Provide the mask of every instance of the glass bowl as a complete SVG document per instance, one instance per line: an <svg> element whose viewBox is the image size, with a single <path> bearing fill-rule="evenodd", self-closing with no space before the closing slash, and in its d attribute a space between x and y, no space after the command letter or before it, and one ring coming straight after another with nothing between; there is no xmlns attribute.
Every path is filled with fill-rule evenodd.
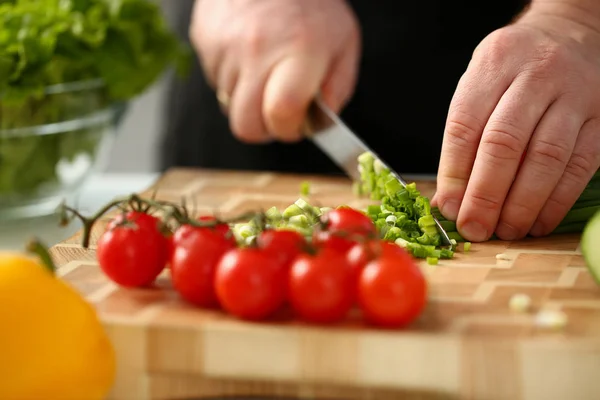
<svg viewBox="0 0 600 400"><path fill-rule="evenodd" d="M104 168L115 137L119 122L126 109L126 104L109 102L102 81L90 80L47 87L40 95L17 101L0 96L0 221L43 216L52 214L63 200L70 201L92 174Z"/></svg>

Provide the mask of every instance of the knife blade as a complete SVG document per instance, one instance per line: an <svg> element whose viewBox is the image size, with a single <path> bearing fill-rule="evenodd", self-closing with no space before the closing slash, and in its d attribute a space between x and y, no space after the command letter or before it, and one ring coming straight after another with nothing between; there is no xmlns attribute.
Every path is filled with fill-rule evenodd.
<svg viewBox="0 0 600 400"><path fill-rule="evenodd" d="M402 186L406 186L406 181L392 169L349 128L324 102L319 96L313 102L309 108L306 122L304 127L306 136L350 177L354 180L359 181L361 177L358 166L358 157L365 152L369 152L383 164L390 172L394 177L398 179Z"/></svg>
<svg viewBox="0 0 600 400"><path fill-rule="evenodd" d="M324 102L319 95L310 105L304 127L304 134L354 181L360 181L361 177L359 169L358 157L365 152L369 152L382 163L385 168L389 170L391 175L399 181L402 186L406 188L407 182L387 164L354 133ZM451 241L447 233L443 228L435 215L434 220L445 244L450 245Z"/></svg>

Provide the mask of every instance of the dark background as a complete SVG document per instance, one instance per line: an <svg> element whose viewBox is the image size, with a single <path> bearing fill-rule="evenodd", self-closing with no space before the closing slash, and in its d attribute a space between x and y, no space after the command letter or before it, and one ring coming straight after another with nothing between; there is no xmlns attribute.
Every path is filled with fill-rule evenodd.
<svg viewBox="0 0 600 400"><path fill-rule="evenodd" d="M485 36L508 23L522 10L526 0L497 0L491 1L471 0L406 2L395 0L348 0L360 20L363 37L363 51L358 82L354 97L343 111L341 117L356 133L396 170L402 173L436 173L447 110L458 81L465 70L474 49ZM227 119L221 114L214 92L207 86L197 61L189 78L172 82L167 103L167 122L164 130L161 166L163 170L173 166L189 166L209 168L317 173L340 173L339 169L311 143L287 144L250 145L239 142L230 132ZM178 0L182 3L177 28L182 38L187 36L193 0Z"/></svg>

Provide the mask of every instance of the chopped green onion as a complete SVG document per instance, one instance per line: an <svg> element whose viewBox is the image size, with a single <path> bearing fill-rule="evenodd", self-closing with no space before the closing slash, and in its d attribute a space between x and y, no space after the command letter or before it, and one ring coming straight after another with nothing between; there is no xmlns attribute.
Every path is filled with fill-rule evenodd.
<svg viewBox="0 0 600 400"><path fill-rule="evenodd" d="M309 196L310 192L310 183L307 181L305 181L301 183L300 192L302 196Z"/></svg>
<svg viewBox="0 0 600 400"><path fill-rule="evenodd" d="M435 257L427 257L426 260L429 265L437 265L439 259Z"/></svg>
<svg viewBox="0 0 600 400"><path fill-rule="evenodd" d="M295 203L289 206L283 211L282 216L284 219L289 220L291 217L303 214L303 210L296 204Z"/></svg>
<svg viewBox="0 0 600 400"><path fill-rule="evenodd" d="M305 215L296 215L291 217L288 222L290 226L291 225L292 225L304 228L308 228L310 225L308 217Z"/></svg>

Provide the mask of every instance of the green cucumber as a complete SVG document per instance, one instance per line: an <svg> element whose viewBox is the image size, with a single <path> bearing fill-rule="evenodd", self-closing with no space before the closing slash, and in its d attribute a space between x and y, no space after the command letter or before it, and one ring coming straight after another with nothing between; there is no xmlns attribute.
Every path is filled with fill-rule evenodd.
<svg viewBox="0 0 600 400"><path fill-rule="evenodd" d="M587 223L582 234L581 245L582 253L587 266L591 274L598 284L600 284L600 210Z"/></svg>

